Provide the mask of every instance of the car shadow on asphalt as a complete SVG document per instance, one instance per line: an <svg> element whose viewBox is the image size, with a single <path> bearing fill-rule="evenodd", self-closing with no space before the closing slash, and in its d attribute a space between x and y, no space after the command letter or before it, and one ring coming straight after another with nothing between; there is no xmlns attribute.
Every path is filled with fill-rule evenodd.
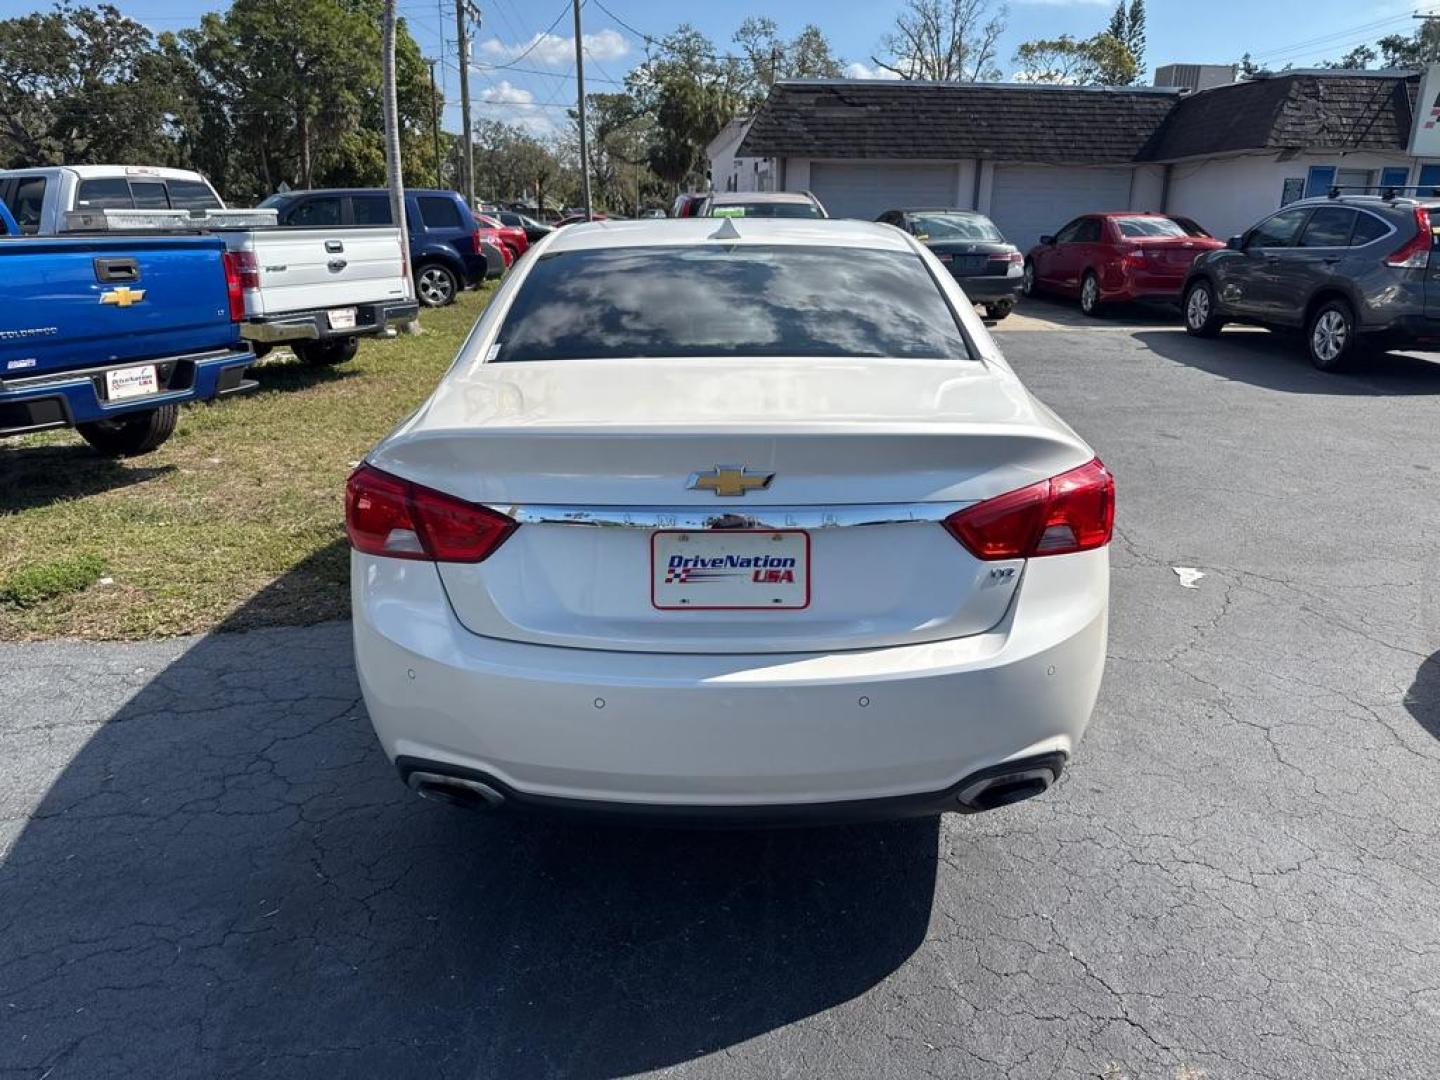
<svg viewBox="0 0 1440 1080"><path fill-rule="evenodd" d="M1440 652L1436 652L1419 666L1414 682L1405 695L1404 702L1407 709L1425 731L1436 739L1440 739Z"/></svg>
<svg viewBox="0 0 1440 1080"><path fill-rule="evenodd" d="M161 669L133 677L142 687L94 732L72 733L93 678L129 677L129 670L87 670L83 644L56 685L75 698L47 733L58 756L52 777L20 778L36 804L0 868L0 1000L5 1006L0 1073L88 1076L237 1075L611 1077L682 1064L822 1012L863 994L901 966L926 939L936 878L938 825L933 819L815 831L645 831L483 816L419 800L403 788L369 728L351 664L348 624L330 625L206 635Z"/></svg>
<svg viewBox="0 0 1440 1080"><path fill-rule="evenodd" d="M1231 380L1286 393L1321 395L1405 396L1440 395L1440 360L1398 353L1375 353L1365 358L1352 373L1330 374L1316 370L1309 362L1302 343L1296 336L1258 331L1224 333L1214 339L1195 338L1180 328L1169 330L1142 330L1133 336L1161 358Z"/></svg>
<svg viewBox="0 0 1440 1080"><path fill-rule="evenodd" d="M87 445L62 444L58 445L18 446L0 441L0 513L13 513L141 484L174 471L176 465L148 466L131 461L103 457Z"/></svg>

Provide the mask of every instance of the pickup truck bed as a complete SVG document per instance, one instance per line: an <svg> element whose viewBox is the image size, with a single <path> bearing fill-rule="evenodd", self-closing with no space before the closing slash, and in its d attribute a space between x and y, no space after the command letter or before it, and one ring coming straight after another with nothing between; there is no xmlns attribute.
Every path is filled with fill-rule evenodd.
<svg viewBox="0 0 1440 1080"><path fill-rule="evenodd" d="M255 355L240 339L238 283L228 271L223 242L208 236L107 235L67 238L15 237L0 238L0 279L5 282L5 304L0 305L0 435L74 425L87 440L106 453L133 453L155 448L173 429L177 405L254 388L243 376ZM14 222L0 206L0 224L13 231Z"/></svg>

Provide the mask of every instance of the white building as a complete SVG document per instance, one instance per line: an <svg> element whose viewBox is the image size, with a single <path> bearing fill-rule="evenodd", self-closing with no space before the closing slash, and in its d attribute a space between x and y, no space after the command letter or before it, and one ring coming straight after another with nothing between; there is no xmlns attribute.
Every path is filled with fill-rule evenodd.
<svg viewBox="0 0 1440 1080"><path fill-rule="evenodd" d="M1125 209L1166 211L1191 217L1219 237L1232 236L1288 201L1339 186L1440 185L1440 158L1415 154L1417 71L1353 72L1326 70L1287 72L1192 92L1180 87L1117 88L835 80L779 82L724 158L712 157L715 190L724 190L739 161L749 161L752 174L771 177L759 190L811 190L835 216L873 218L889 208L968 207L986 213L1022 249L1081 213Z"/></svg>
<svg viewBox="0 0 1440 1080"><path fill-rule="evenodd" d="M736 156L753 118L739 117L727 124L706 148L712 190L720 192L744 192L774 190L770 161L763 158Z"/></svg>

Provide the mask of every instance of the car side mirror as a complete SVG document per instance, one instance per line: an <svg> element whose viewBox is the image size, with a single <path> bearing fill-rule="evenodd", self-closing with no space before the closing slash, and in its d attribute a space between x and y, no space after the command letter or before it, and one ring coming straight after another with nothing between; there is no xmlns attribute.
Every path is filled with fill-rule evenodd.
<svg viewBox="0 0 1440 1080"><path fill-rule="evenodd" d="M1055 244L1056 240L1055 236L1047 234L1041 236L1039 239L1040 244L1044 246L1052 246Z"/></svg>
<svg viewBox="0 0 1440 1080"><path fill-rule="evenodd" d="M1243 237L1239 235L1229 237L1226 243L1227 249L1238 251L1243 250Z"/></svg>

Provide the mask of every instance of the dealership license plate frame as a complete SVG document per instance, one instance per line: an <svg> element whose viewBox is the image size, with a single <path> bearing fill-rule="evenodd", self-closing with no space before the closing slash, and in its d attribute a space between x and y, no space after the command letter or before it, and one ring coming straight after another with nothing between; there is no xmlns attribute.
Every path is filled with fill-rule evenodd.
<svg viewBox="0 0 1440 1080"><path fill-rule="evenodd" d="M810 606L812 595L811 535L804 529L738 529L710 530L661 529L650 533L650 589L652 607L664 611L767 611L788 612L803 611ZM699 541L695 550L711 558L725 554L725 547L741 548L740 537L775 537L769 542L784 545L771 552L782 557L796 557L797 579L792 583L763 583L751 581L721 597L728 602L699 604L675 594L678 583L665 581L671 545L686 541L671 541L678 537L688 537ZM739 567L737 573L762 569Z"/></svg>
<svg viewBox="0 0 1440 1080"><path fill-rule="evenodd" d="M160 392L158 373L158 366L153 364L131 366L105 371L105 384L106 400L111 403L154 395ZM135 382L126 382L127 379L139 379Z"/></svg>
<svg viewBox="0 0 1440 1080"><path fill-rule="evenodd" d="M352 330L356 328L357 322L357 310L354 306L345 308L333 309L327 312L327 322L331 330Z"/></svg>

